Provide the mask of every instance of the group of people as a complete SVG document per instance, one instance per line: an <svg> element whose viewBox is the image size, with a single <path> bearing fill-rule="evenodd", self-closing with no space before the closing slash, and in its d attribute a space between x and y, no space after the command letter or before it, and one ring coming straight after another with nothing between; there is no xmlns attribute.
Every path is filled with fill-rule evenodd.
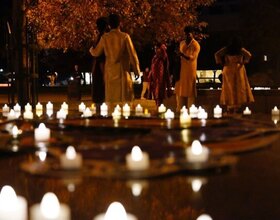
<svg viewBox="0 0 280 220"><path fill-rule="evenodd" d="M93 67L93 101L97 103L106 102L112 104L118 104L132 101L134 97L132 81L130 73L131 67L137 79L140 75L140 70L138 57L130 37L127 33L121 31L120 26L120 18L117 14L112 14L107 18L101 18L97 20L97 26L99 33L95 46L91 47L89 51L94 58ZM251 56L250 52L243 48L240 38L234 38L229 45L219 50L215 55L216 63L223 66L223 74L221 98L220 99L221 104L227 106L229 111L236 111L244 104L255 102L250 88L244 65L249 62ZM184 106L188 107L195 102L195 98L197 94L196 85L196 80L197 62L200 50L199 42L194 37L192 28L188 26L184 28L185 38L179 45L180 65L180 73L178 79L175 84L175 90L178 112ZM151 91L151 96L155 101L158 106L163 103L163 100L171 94L170 90L171 86L169 71L169 62L165 44L158 44L155 49L155 53L151 63L150 69L147 67L143 73L143 89L140 97L144 100L147 90Z"/></svg>

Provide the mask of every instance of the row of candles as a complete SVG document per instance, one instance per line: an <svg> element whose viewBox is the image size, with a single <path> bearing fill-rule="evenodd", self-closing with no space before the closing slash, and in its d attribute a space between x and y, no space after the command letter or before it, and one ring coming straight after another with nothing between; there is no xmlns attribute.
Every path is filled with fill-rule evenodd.
<svg viewBox="0 0 280 220"><path fill-rule="evenodd" d="M43 197L40 204L35 204L30 207L30 220L71 220L71 212L70 207L66 204L60 203L56 195L51 192L47 192ZM0 220L5 220L9 219L18 220L27 220L27 202L25 198L17 195L12 187L8 185L3 186L0 192ZM134 214L127 213L123 205L119 202L116 201L111 203L105 213L101 213L94 217L93 220L137 220L137 218ZM213 220L210 216L206 214L201 214L196 220Z"/></svg>

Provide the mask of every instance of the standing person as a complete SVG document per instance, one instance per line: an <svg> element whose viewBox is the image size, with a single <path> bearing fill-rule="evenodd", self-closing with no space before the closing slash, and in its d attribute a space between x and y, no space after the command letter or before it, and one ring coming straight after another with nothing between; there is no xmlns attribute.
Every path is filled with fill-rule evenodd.
<svg viewBox="0 0 280 220"><path fill-rule="evenodd" d="M220 100L220 103L227 106L227 110L231 112L231 111L236 112L242 105L247 103L254 102L254 99L249 83L246 73L245 64L249 62L251 57L251 53L244 48L243 48L241 39L237 37L233 37L231 41L228 46L224 47L215 53L215 59L217 64L223 65L223 73L222 88Z"/></svg>
<svg viewBox="0 0 280 220"><path fill-rule="evenodd" d="M148 67L146 67L144 72L143 73L143 82L142 86L141 99L146 99L145 96L146 94L146 97L150 98L150 73L151 73Z"/></svg>
<svg viewBox="0 0 280 220"><path fill-rule="evenodd" d="M81 84L85 84L85 80L82 73L80 72L79 67L76 63L74 66L74 70L72 74L71 73L71 77L81 85Z"/></svg>
<svg viewBox="0 0 280 220"><path fill-rule="evenodd" d="M93 58L92 77L92 99L94 103L100 104L104 102L105 100L105 93L104 76L105 60L105 56L103 53L101 56ZM96 46L99 42L103 34L108 31L108 26L107 21L105 17L101 17L97 19L96 23L98 31L98 36L95 44Z"/></svg>
<svg viewBox="0 0 280 220"><path fill-rule="evenodd" d="M196 81L197 61L200 50L200 44L195 39L193 35L193 28L188 26L187 25L184 29L185 36L185 40L180 42L179 50L181 58L180 61L181 62L180 69L180 76L178 80L175 85L175 89L177 105L177 111L178 113L183 106L189 107L194 101L197 94L196 87Z"/></svg>
<svg viewBox="0 0 280 220"><path fill-rule="evenodd" d="M90 52L92 56L99 56L104 53L106 58L105 65L105 75L104 79L105 83L105 101L109 103L116 103L131 102L134 97L132 79L130 73L130 69L131 65L136 76L139 77L140 71L139 63L138 58L129 34L125 33L120 30L120 20L119 16L115 14L111 14L109 17L110 32L104 34L101 38L96 48L91 47Z"/></svg>
<svg viewBox="0 0 280 220"><path fill-rule="evenodd" d="M71 76L68 82L68 99L71 100L80 100L81 98L81 82L84 82L83 76L81 72L79 71L79 67L76 63L76 65L74 65L74 70L71 74Z"/></svg>
<svg viewBox="0 0 280 220"><path fill-rule="evenodd" d="M158 44L155 49L155 54L152 60L151 69L151 89L152 95L156 102L157 107L158 106L163 103L164 98L166 98L170 93L170 89L169 66L169 62L166 50L166 46L163 44Z"/></svg>

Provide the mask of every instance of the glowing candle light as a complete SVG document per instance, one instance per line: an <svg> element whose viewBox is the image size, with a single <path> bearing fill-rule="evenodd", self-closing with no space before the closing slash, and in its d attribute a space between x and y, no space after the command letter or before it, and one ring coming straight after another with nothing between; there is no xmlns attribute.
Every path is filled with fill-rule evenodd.
<svg viewBox="0 0 280 220"><path fill-rule="evenodd" d="M46 127L44 123L40 123L38 128L35 128L34 133L35 141L40 142L44 142L49 140L50 138L50 129Z"/></svg>
<svg viewBox="0 0 280 220"><path fill-rule="evenodd" d="M86 108L86 104L85 106L84 102L81 102L79 106L78 105L79 112L84 112Z"/></svg>
<svg viewBox="0 0 280 220"><path fill-rule="evenodd" d="M251 111L247 106L243 112L243 115L251 115L252 112Z"/></svg>
<svg viewBox="0 0 280 220"><path fill-rule="evenodd" d="M66 119L67 115L67 112L63 109L61 108L58 112L57 110L56 117L58 119L63 119L61 120Z"/></svg>
<svg viewBox="0 0 280 220"><path fill-rule="evenodd" d="M16 113L12 108L7 116L8 121L9 120L13 120L18 118L18 114L17 116Z"/></svg>
<svg viewBox="0 0 280 220"><path fill-rule="evenodd" d="M20 112L21 110L21 106L17 103L13 108L15 112Z"/></svg>
<svg viewBox="0 0 280 220"><path fill-rule="evenodd" d="M43 106L39 101L36 106L36 111L43 111Z"/></svg>
<svg viewBox="0 0 280 220"><path fill-rule="evenodd" d="M212 220L212 217L207 214L203 214L201 215L196 219L199 220Z"/></svg>
<svg viewBox="0 0 280 220"><path fill-rule="evenodd" d="M143 114L143 108L140 104L137 104L136 108L135 106L135 112L136 116L139 116Z"/></svg>
<svg viewBox="0 0 280 220"><path fill-rule="evenodd" d="M16 125L15 124L12 128L12 134L13 138L17 138L20 133L21 135L21 129L20 131Z"/></svg>
<svg viewBox="0 0 280 220"><path fill-rule="evenodd" d="M95 217L94 220L137 220L137 219L134 215L127 213L126 212L126 211L122 204L118 202L115 202L111 203L107 210L105 214L103 213L100 214Z"/></svg>
<svg viewBox="0 0 280 220"><path fill-rule="evenodd" d="M123 113L124 118L125 117L128 117L130 114L130 106L126 103L123 107L122 109Z"/></svg>
<svg viewBox="0 0 280 220"><path fill-rule="evenodd" d="M68 104L65 102L63 102L61 106L61 110L62 109L68 112L68 108L69 108Z"/></svg>
<svg viewBox="0 0 280 220"><path fill-rule="evenodd" d="M25 106L25 111L32 111L32 107L28 102Z"/></svg>
<svg viewBox="0 0 280 220"><path fill-rule="evenodd" d="M89 110L91 109L87 107L83 112L83 117L92 117L92 115L93 115L91 110Z"/></svg>
<svg viewBox="0 0 280 220"><path fill-rule="evenodd" d="M185 124L189 124L191 122L191 118L187 111L183 111L180 115L180 119L178 120L180 120L180 124L185 125Z"/></svg>
<svg viewBox="0 0 280 220"><path fill-rule="evenodd" d="M82 167L82 155L76 152L75 148L72 146L68 146L66 150L66 153L61 155L60 158L60 162L62 167L66 169L78 169Z"/></svg>
<svg viewBox="0 0 280 220"><path fill-rule="evenodd" d="M4 113L8 113L10 110L9 106L6 104L2 107L2 112Z"/></svg>
<svg viewBox="0 0 280 220"><path fill-rule="evenodd" d="M195 105L191 105L191 107L189 109L190 117L193 118L197 118L198 113L198 109Z"/></svg>
<svg viewBox="0 0 280 220"><path fill-rule="evenodd" d="M272 112L271 110L272 115L279 115L279 110L276 105L272 110Z"/></svg>
<svg viewBox="0 0 280 220"><path fill-rule="evenodd" d="M11 186L5 185L7 186L2 187L0 194L0 220L6 220L10 219L17 220L27 220L27 203L26 199L20 196L17 196L14 190Z"/></svg>
<svg viewBox="0 0 280 220"><path fill-rule="evenodd" d="M29 110L28 111L24 111L23 116L24 119L33 119L33 112Z"/></svg>
<svg viewBox="0 0 280 220"><path fill-rule="evenodd" d="M214 113L214 118L221 118L222 116L222 108L218 105L217 104L213 111Z"/></svg>
<svg viewBox="0 0 280 220"><path fill-rule="evenodd" d="M52 104L49 100L48 103L46 105L46 109L49 110L53 110L53 102Z"/></svg>
<svg viewBox="0 0 280 220"><path fill-rule="evenodd" d="M161 104L158 108L158 113L162 113L166 112L166 106L165 108L164 104Z"/></svg>
<svg viewBox="0 0 280 220"><path fill-rule="evenodd" d="M108 114L108 105L107 107L106 103L103 103L100 107L100 112L101 116L107 116Z"/></svg>
<svg viewBox="0 0 280 220"><path fill-rule="evenodd" d="M131 170L144 170L149 168L149 156L146 152L142 152L142 151L139 146L134 146L132 149L131 153L126 155L126 164L128 169Z"/></svg>
<svg viewBox="0 0 280 220"><path fill-rule="evenodd" d="M208 113L202 108L201 108L198 113L197 117L199 118L197 119L207 119L208 117Z"/></svg>
<svg viewBox="0 0 280 220"><path fill-rule="evenodd" d="M32 206L30 210L30 214L31 220L70 220L70 209L67 205L63 204L60 204L60 203L57 197L54 193L49 192L44 195L40 204L36 204Z"/></svg>
<svg viewBox="0 0 280 220"><path fill-rule="evenodd" d="M205 147L201 145L201 144L198 140L194 140L196 141L193 141L191 147L187 148L186 151L187 160L190 162L205 162L207 161L209 156L209 152L208 148Z"/></svg>
<svg viewBox="0 0 280 220"><path fill-rule="evenodd" d="M165 112L164 116L165 114L165 119L174 119L175 115L174 112L173 112L169 109Z"/></svg>

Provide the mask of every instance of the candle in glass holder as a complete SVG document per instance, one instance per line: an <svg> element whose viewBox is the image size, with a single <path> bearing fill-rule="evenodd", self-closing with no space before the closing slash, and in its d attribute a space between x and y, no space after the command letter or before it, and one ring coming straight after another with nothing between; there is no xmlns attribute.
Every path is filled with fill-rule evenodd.
<svg viewBox="0 0 280 220"><path fill-rule="evenodd" d="M27 203L26 199L20 196L17 196L14 190L11 186L6 185L2 187L0 194L0 219L3 220L27 220Z"/></svg>
<svg viewBox="0 0 280 220"><path fill-rule="evenodd" d="M66 119L67 115L67 112L63 109L59 109L61 110L57 111L56 116L57 119L63 119L61 120Z"/></svg>
<svg viewBox="0 0 280 220"><path fill-rule="evenodd" d="M91 108L86 107L86 108L83 112L83 117L92 117L93 114L92 113L90 109Z"/></svg>
<svg viewBox="0 0 280 220"><path fill-rule="evenodd" d="M103 103L100 107L100 112L101 116L107 116L108 114L108 105L107 107L106 103Z"/></svg>
<svg viewBox="0 0 280 220"><path fill-rule="evenodd" d="M8 113L10 110L9 106L6 104L2 107L2 112L4 113Z"/></svg>
<svg viewBox="0 0 280 220"><path fill-rule="evenodd" d="M174 112L173 112L169 109L165 112L164 117L165 115L165 119L174 119L175 115Z"/></svg>
<svg viewBox="0 0 280 220"><path fill-rule="evenodd" d="M68 108L69 108L68 104L65 102L63 102L61 106L61 110L62 109L68 112Z"/></svg>
<svg viewBox="0 0 280 220"><path fill-rule="evenodd" d="M9 120L13 120L18 118L18 117L16 113L13 109L11 109L7 116L8 121Z"/></svg>
<svg viewBox="0 0 280 220"><path fill-rule="evenodd" d="M20 112L21 110L21 106L17 103L13 108L15 112Z"/></svg>
<svg viewBox="0 0 280 220"><path fill-rule="evenodd" d="M135 115L138 116L142 115L143 113L143 108L140 104L137 104L136 108L135 106Z"/></svg>
<svg viewBox="0 0 280 220"><path fill-rule="evenodd" d="M126 211L122 204L118 202L115 202L111 203L107 210L105 214L103 213L100 214L95 217L94 220L137 220L137 218L133 215L129 213L126 213Z"/></svg>
<svg viewBox="0 0 280 220"><path fill-rule="evenodd" d="M46 105L46 109L48 110L52 110L53 112L53 105L49 100L48 103Z"/></svg>
<svg viewBox="0 0 280 220"><path fill-rule="evenodd" d="M25 111L32 111L32 107L28 102L25 106Z"/></svg>
<svg viewBox="0 0 280 220"><path fill-rule="evenodd" d="M35 111L43 111L43 105L39 102L38 102L35 109L37 110Z"/></svg>
<svg viewBox="0 0 280 220"><path fill-rule="evenodd" d="M44 123L40 123L38 128L36 128L34 129L34 133L35 141L40 142L44 142L49 140L50 138L50 129L46 127Z"/></svg>
<svg viewBox="0 0 280 220"><path fill-rule="evenodd" d="M115 107L113 112L112 113L112 118L115 120L119 120L121 117L121 111L116 107Z"/></svg>
<svg viewBox="0 0 280 220"><path fill-rule="evenodd" d="M70 212L70 208L65 204L61 204L58 199L56 195L53 193L49 192L44 195L40 204L34 204L30 209L30 219L33 220L70 220L71 217Z"/></svg>
<svg viewBox="0 0 280 220"><path fill-rule="evenodd" d="M276 105L272 110L272 112L271 110L272 115L279 115L279 110Z"/></svg>
<svg viewBox="0 0 280 220"><path fill-rule="evenodd" d="M243 112L243 115L251 115L251 111L247 106Z"/></svg>
<svg viewBox="0 0 280 220"><path fill-rule="evenodd" d="M214 118L221 118L222 116L222 108L218 105L217 104L213 111L214 113Z"/></svg>
<svg viewBox="0 0 280 220"><path fill-rule="evenodd" d="M131 151L131 153L126 155L126 164L128 169L131 170L144 170L149 168L149 157L148 153L142 151L139 146L134 146Z"/></svg>
<svg viewBox="0 0 280 220"><path fill-rule="evenodd" d="M165 108L164 104L161 104L158 108L158 113L162 113L166 112L166 106Z"/></svg>
<svg viewBox="0 0 280 220"><path fill-rule="evenodd" d="M188 162L206 162L208 160L209 154L209 149L201 145L201 144L198 140L194 140L196 141L193 141L191 147L188 147L186 150L186 154Z"/></svg>
<svg viewBox="0 0 280 220"><path fill-rule="evenodd" d="M78 105L79 112L84 112L86 109L86 104L85 106L84 102L81 102L79 106Z"/></svg>
<svg viewBox="0 0 280 220"><path fill-rule="evenodd" d="M180 111L180 113L182 113L186 111L188 114L188 108L187 110L186 106L183 106Z"/></svg>
<svg viewBox="0 0 280 220"><path fill-rule="evenodd" d="M80 169L82 166L82 155L76 152L75 148L72 146L68 146L66 150L66 153L61 155L60 158L60 163L62 168L67 169Z"/></svg>
<svg viewBox="0 0 280 220"><path fill-rule="evenodd" d="M178 120L180 120L180 124L189 124L191 122L191 118L187 111L183 111L180 115L180 119Z"/></svg>
<svg viewBox="0 0 280 220"><path fill-rule="evenodd" d="M197 118L198 114L198 109L195 105L191 105L191 107L189 109L189 113L191 118Z"/></svg>
<svg viewBox="0 0 280 220"><path fill-rule="evenodd" d="M202 108L201 108L198 113L197 117L199 118L197 119L207 119L208 117L208 113Z"/></svg>

